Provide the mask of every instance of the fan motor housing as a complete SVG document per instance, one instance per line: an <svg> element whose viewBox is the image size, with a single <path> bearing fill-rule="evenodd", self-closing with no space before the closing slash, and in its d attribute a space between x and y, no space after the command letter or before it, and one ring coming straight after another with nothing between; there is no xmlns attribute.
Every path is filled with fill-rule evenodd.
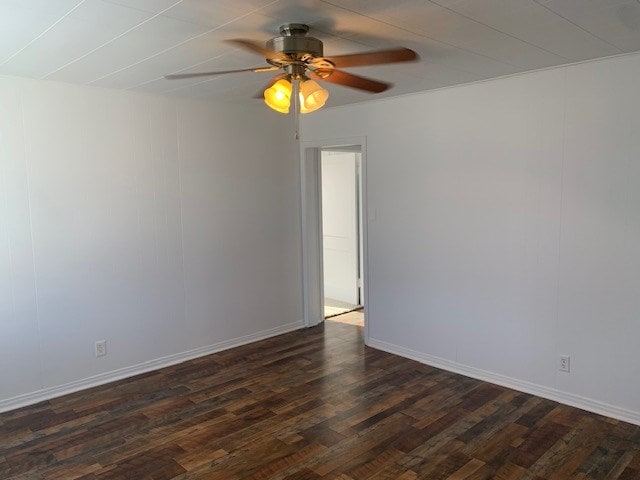
<svg viewBox="0 0 640 480"><path fill-rule="evenodd" d="M294 56L298 60L302 59L305 55L310 55L314 57L323 57L323 43L318 39L306 36L309 26L302 24L286 24L280 27L281 36L273 38L267 42L266 47L270 50L290 56Z"/></svg>

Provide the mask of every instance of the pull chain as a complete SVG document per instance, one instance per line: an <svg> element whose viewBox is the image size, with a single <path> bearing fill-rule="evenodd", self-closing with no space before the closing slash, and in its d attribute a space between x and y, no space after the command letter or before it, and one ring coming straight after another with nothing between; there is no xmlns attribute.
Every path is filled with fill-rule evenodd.
<svg viewBox="0 0 640 480"><path fill-rule="evenodd" d="M294 139L299 140L300 139L299 130L300 106L299 92L300 88L300 78L292 78L292 90L293 100L294 116L295 130L295 134Z"/></svg>

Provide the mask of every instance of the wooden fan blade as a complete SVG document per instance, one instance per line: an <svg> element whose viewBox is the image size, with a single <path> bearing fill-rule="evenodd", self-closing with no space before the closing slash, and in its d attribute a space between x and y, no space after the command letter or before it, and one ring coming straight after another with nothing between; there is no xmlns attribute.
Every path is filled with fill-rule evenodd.
<svg viewBox="0 0 640 480"><path fill-rule="evenodd" d="M334 64L336 68L363 66L391 63L414 61L419 58L418 54L412 50L404 48L387 50L335 56L325 58L329 61Z"/></svg>
<svg viewBox="0 0 640 480"><path fill-rule="evenodd" d="M288 76L286 73L282 73L273 77L268 84L267 84L252 98L259 99L263 99L264 97L264 90L268 89L269 88L279 80L287 77Z"/></svg>
<svg viewBox="0 0 640 480"><path fill-rule="evenodd" d="M237 46L258 54L267 59L278 59L282 58L282 55L278 53L268 49L262 44L258 42L246 39L229 39L224 41L231 43Z"/></svg>
<svg viewBox="0 0 640 480"><path fill-rule="evenodd" d="M309 71L309 76L315 79L345 86L356 89L367 91L373 93L379 93L385 91L393 85L391 84L352 74L335 69L329 70L324 70L318 69L315 71Z"/></svg>
<svg viewBox="0 0 640 480"><path fill-rule="evenodd" d="M225 74L247 72L262 72L278 70L280 67L270 66L261 67L244 69L222 71L204 72L191 73L179 74L174 74L166 75L164 78L169 80L191 78L207 76L213 76Z"/></svg>

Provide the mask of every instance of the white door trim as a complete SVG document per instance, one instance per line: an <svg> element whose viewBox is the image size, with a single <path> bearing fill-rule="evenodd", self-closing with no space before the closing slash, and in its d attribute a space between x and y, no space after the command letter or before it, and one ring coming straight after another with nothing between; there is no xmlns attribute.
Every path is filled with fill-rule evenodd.
<svg viewBox="0 0 640 480"><path fill-rule="evenodd" d="M301 145L300 183L301 187L301 233L303 304L304 323L308 327L312 327L324 321L323 306L324 291L323 278L322 231L321 172L321 163L320 148L313 146L306 146L303 141Z"/></svg>
<svg viewBox="0 0 640 480"><path fill-rule="evenodd" d="M358 145L361 151L361 172L362 238L363 297L362 302L365 312L364 343L369 345L369 323L367 319L370 315L369 302L368 237L367 181L366 136L300 141L301 225L302 263L303 308L305 325L310 328L324 321L322 304L318 313L318 298L323 303L322 253L323 249L322 226L320 149L323 148Z"/></svg>

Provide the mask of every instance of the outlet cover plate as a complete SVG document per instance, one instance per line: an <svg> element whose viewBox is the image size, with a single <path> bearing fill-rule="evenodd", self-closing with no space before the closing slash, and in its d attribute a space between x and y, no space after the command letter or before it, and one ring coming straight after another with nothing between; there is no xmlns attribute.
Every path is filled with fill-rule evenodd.
<svg viewBox="0 0 640 480"><path fill-rule="evenodd" d="M100 341L96 341L95 344L95 356L98 357L104 356L108 353L107 352L106 340L102 340Z"/></svg>
<svg viewBox="0 0 640 480"><path fill-rule="evenodd" d="M560 371L568 373L570 372L570 356L562 355L561 357L560 355L559 369Z"/></svg>

